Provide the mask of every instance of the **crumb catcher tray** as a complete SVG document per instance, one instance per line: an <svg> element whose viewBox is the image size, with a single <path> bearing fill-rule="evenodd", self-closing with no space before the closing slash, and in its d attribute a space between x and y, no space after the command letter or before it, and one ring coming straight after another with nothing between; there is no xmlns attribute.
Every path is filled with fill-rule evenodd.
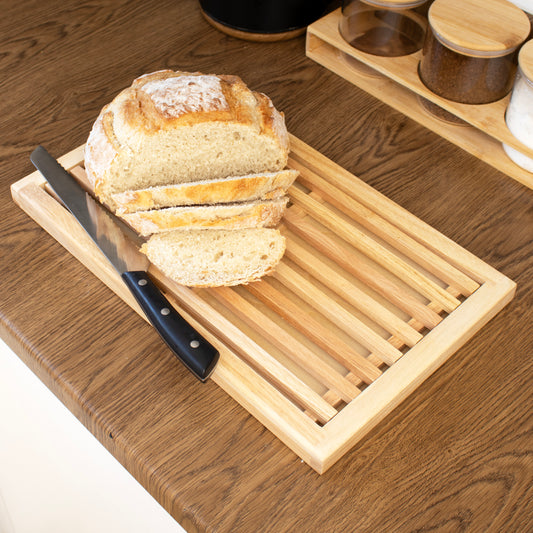
<svg viewBox="0 0 533 533"><path fill-rule="evenodd" d="M324 473L514 297L515 283L295 137L291 137L290 167L300 171L300 177L289 190L290 204L280 227L287 240L287 252L273 275L257 282L232 288L189 289L172 282L154 267L149 272L176 308L221 351L221 358L211 378L317 472ZM119 276L68 211L50 193L40 172L35 172L11 185L13 199L21 208L137 312L143 314ZM83 180L83 145L59 159L63 166Z"/></svg>

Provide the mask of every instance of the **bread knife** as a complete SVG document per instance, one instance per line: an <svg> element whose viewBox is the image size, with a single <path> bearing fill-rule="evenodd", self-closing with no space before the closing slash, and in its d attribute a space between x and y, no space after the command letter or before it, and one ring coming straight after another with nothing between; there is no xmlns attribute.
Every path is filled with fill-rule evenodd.
<svg viewBox="0 0 533 533"><path fill-rule="evenodd" d="M138 250L142 240L133 230L94 199L81 186L42 146L38 146L30 156L31 162L43 175L57 195L118 272L142 309L149 321L179 360L202 382L208 379L218 360L219 352L204 338L179 314L149 277L147 271L150 263L147 257Z"/></svg>

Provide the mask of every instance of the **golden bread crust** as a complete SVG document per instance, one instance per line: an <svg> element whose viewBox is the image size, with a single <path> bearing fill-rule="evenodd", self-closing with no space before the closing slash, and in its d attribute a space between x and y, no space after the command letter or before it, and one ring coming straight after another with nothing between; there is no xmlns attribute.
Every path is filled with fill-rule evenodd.
<svg viewBox="0 0 533 533"><path fill-rule="evenodd" d="M113 200L117 208L117 215L183 205L192 205L240 202L259 199L274 199L283 196L287 190L291 186L298 174L296 170L287 169L276 173L268 173L186 183L167 186L153 187L146 189L127 191L113 195Z"/></svg>
<svg viewBox="0 0 533 533"><path fill-rule="evenodd" d="M282 219L288 200L287 196L278 199L259 202L247 202L232 204L218 204L210 206L196 206L178 207L136 212L122 215L123 219L136 231L143 236L147 236L176 229L207 229L211 228L222 229L244 229L248 228L275 227Z"/></svg>
<svg viewBox="0 0 533 533"><path fill-rule="evenodd" d="M85 167L87 176L98 196L98 189L101 178L105 173L118 153L120 147L117 142L113 133L112 126L112 111L111 113L106 105L94 124L85 148Z"/></svg>

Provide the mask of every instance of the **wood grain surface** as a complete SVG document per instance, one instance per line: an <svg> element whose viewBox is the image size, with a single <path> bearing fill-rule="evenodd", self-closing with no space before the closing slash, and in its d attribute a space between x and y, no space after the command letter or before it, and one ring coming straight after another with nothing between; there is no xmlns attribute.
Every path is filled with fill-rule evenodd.
<svg viewBox="0 0 533 533"><path fill-rule="evenodd" d="M30 1L5 1L0 26L1 141L0 150L1 238L0 334L21 358L103 444L188 531L246 532L529 531L533 522L533 192L306 58L304 37L277 43L253 43L223 35L206 22L194 0ZM29 154L38 143L58 157L83 143L101 107L139 74L163 68L238 74L254 89L269 94L278 108L285 112L289 131L518 283L515 299L352 450L320 477L213 383L201 385L176 362L148 325L10 201L9 185L32 171ZM10 431L0 425L2 439Z"/></svg>

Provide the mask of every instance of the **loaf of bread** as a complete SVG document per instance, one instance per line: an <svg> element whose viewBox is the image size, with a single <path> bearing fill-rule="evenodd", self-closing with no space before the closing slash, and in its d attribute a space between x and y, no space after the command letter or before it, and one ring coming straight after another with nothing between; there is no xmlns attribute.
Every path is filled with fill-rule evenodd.
<svg viewBox="0 0 533 533"><path fill-rule="evenodd" d="M153 235L141 249L153 264L172 280L184 285L194 287L211 287L215 286L245 284L259 279L273 270L283 256L285 249L285 239L277 229L265 228L256 228L244 230L176 230Z"/></svg>
<svg viewBox="0 0 533 533"><path fill-rule="evenodd" d="M137 212L122 215L123 219L142 236L148 236L152 234L177 229L213 228L218 229L239 229L277 226L282 217L288 200L286 196L273 200L257 201L228 204L185 206Z"/></svg>
<svg viewBox="0 0 533 533"><path fill-rule="evenodd" d="M155 265L170 278L181 284L192 286L234 285L253 281L272 271L285 252L285 239L275 227L279 222L288 203L287 190L297 177L297 172L286 168L289 150L289 138L282 113L277 111L268 96L252 91L236 76L210 75L164 70L139 77L102 110L92 128L85 149L85 170L96 197L143 236L151 236L142 250Z"/></svg>
<svg viewBox="0 0 533 533"><path fill-rule="evenodd" d="M277 111L268 97L260 93L251 91L237 76L211 75L164 70L139 77L102 110L91 130L85 149L85 165L88 177L98 198L112 209L116 210L112 195L121 192L202 180L207 180L265 172L276 172L285 168L288 159L289 141L283 115Z"/></svg>
<svg viewBox="0 0 533 533"><path fill-rule="evenodd" d="M128 213L186 205L209 205L221 203L231 203L262 199L266 200L280 198L286 194L287 189L291 186L298 175L297 171L290 169L286 169L279 172L264 173L210 180L204 180L179 184L158 186L145 189L133 190L117 193L112 196L113 203L117 208L117 214L122 215Z"/></svg>

